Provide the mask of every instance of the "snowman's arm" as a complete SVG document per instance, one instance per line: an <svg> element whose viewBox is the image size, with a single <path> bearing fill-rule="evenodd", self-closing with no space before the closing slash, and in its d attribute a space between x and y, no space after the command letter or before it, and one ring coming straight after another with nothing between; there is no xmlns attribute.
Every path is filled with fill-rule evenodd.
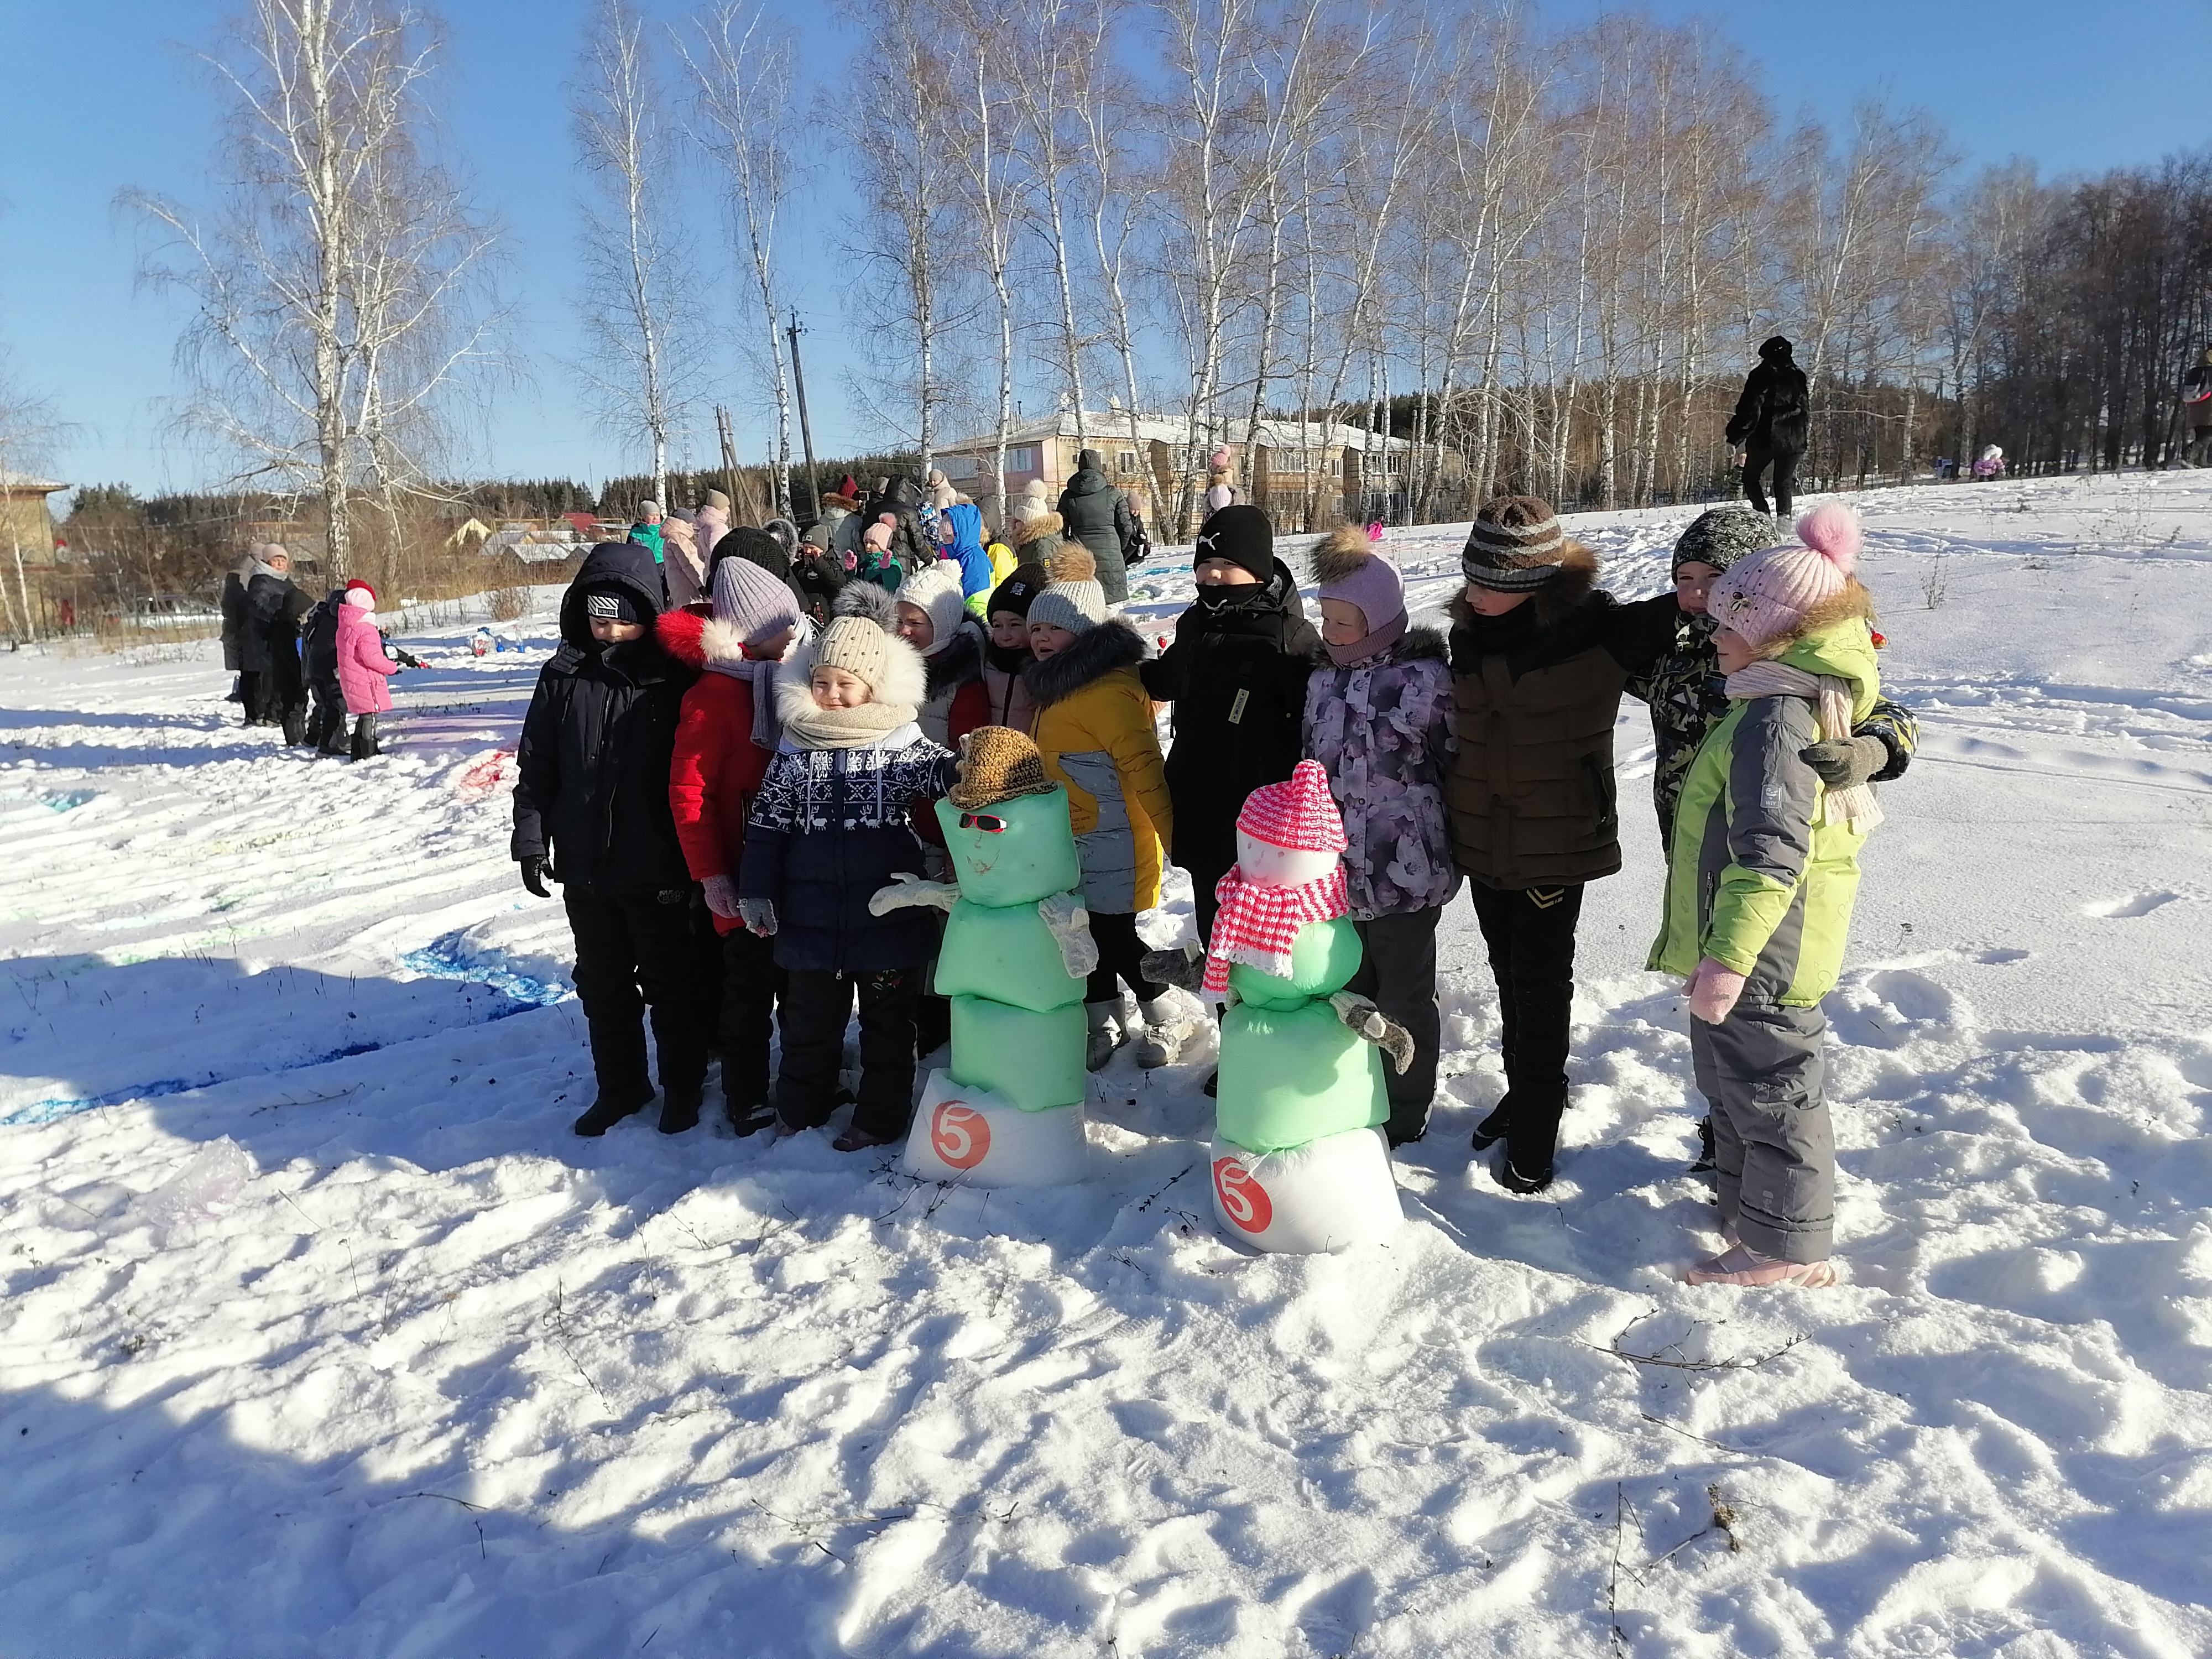
<svg viewBox="0 0 2212 1659"><path fill-rule="evenodd" d="M936 908L949 913L957 901L960 890L957 883L925 881L908 872L899 872L893 877L894 884L879 890L870 897L868 907L871 914L880 917L896 908L914 907Z"/></svg>
<svg viewBox="0 0 2212 1659"><path fill-rule="evenodd" d="M1340 1021L1358 1036L1382 1048L1389 1058L1395 1073L1403 1074L1413 1059L1413 1039L1405 1028L1385 1017L1370 1000L1350 991L1339 991L1329 1000Z"/></svg>
<svg viewBox="0 0 2212 1659"><path fill-rule="evenodd" d="M1089 928L1089 913L1079 894L1064 891L1037 902L1036 908L1040 918L1051 932L1059 948L1064 967L1072 978L1085 978L1098 968L1098 951Z"/></svg>

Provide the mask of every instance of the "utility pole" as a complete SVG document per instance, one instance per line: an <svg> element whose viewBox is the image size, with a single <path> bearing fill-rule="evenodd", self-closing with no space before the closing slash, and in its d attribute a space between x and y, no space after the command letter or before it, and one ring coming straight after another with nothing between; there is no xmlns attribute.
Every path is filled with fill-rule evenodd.
<svg viewBox="0 0 2212 1659"><path fill-rule="evenodd" d="M715 405L714 411L723 469L723 489L731 503L733 522L741 520L739 515L749 516L739 493L738 467L731 418L726 406Z"/></svg>
<svg viewBox="0 0 2212 1659"><path fill-rule="evenodd" d="M803 449L806 465L806 481L811 512L818 518L820 500L799 340L799 336L805 331L799 323L793 307L787 332L790 345L801 428Z"/></svg>

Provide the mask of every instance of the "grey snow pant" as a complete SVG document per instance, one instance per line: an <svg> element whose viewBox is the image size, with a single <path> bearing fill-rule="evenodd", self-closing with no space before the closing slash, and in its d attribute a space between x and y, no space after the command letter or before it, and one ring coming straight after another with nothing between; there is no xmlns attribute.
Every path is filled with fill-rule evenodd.
<svg viewBox="0 0 2212 1659"><path fill-rule="evenodd" d="M1690 1019L1694 1079L1708 1101L1714 1138L1721 1218L1735 1223L1741 1243L1758 1254L1801 1264L1825 1261L1832 1252L1834 1139L1823 1089L1824 1016L1820 1011L1740 1002L1719 1026Z"/></svg>

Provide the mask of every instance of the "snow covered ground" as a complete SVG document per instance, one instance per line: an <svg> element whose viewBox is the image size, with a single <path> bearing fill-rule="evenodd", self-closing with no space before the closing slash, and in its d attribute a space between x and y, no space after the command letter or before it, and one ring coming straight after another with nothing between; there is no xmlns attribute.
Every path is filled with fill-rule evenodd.
<svg viewBox="0 0 2212 1659"><path fill-rule="evenodd" d="M213 648L0 659L0 1649L11 1659L783 1655L2143 1655L2212 1653L2212 483L2185 474L1864 495L1893 691L1921 711L1924 745L1870 849L1847 976L1830 1002L1847 1287L1808 1295L1682 1287L1676 1269L1705 1250L1680 998L1639 967L1656 919L1659 841L1647 809L1626 809L1628 869L1590 891L1562 1178L1547 1195L1512 1198L1470 1164L1466 1134L1499 1088L1488 980L1463 900L1446 923L1447 1105L1399 1165L1409 1223L1389 1244L1321 1259L1254 1259L1215 1235L1204 1189L1206 1054L1150 1079L1118 1057L1094 1096L1095 1182L1028 1196L917 1187L885 1157L629 1122L596 1143L566 1130L590 1090L560 908L523 894L505 855L512 735L551 631L549 592L515 653L470 657L461 627L415 629L388 759L314 762L236 726ZM1582 518L1624 595L1661 582L1678 510ZM1392 536L1431 609L1451 592L1460 531ZM1171 617L1188 573L1141 579L1138 610ZM1620 728L1626 774L1649 773L1648 726L1632 703Z"/></svg>

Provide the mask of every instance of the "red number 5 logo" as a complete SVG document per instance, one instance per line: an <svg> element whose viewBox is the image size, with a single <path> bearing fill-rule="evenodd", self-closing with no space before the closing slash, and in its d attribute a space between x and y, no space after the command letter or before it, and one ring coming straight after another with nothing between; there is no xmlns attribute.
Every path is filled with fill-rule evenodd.
<svg viewBox="0 0 2212 1659"><path fill-rule="evenodd" d="M939 1103L932 1117L931 1136L933 1151L946 1165L960 1170L972 1169L988 1155L991 1138L988 1122L981 1114L958 1101Z"/></svg>
<svg viewBox="0 0 2212 1659"><path fill-rule="evenodd" d="M1266 1231L1272 1223L1272 1204L1265 1189L1249 1170L1234 1158L1224 1157L1214 1161L1212 1169L1215 1190L1223 1212L1242 1230L1255 1234Z"/></svg>

